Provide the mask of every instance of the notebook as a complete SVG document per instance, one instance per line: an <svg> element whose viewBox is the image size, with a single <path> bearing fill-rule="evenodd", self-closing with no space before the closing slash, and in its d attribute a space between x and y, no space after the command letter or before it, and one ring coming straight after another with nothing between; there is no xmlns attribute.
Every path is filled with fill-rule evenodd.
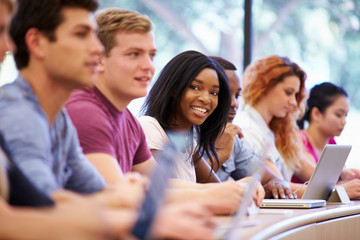
<svg viewBox="0 0 360 240"><path fill-rule="evenodd" d="M329 198L332 192L334 187L338 180L347 158L349 154L351 149L351 145L341 145L327 144L324 148L314 171L309 181L309 183L301 199L264 199L261 204L261 208L308 208L321 207L326 205L326 202Z"/></svg>

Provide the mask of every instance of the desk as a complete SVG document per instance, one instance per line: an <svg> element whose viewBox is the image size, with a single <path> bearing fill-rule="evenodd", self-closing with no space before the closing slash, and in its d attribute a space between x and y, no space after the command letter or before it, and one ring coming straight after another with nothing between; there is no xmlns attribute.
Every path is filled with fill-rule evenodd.
<svg viewBox="0 0 360 240"><path fill-rule="evenodd" d="M239 228L236 232L236 239L249 239L253 240L264 239L288 239L295 240L299 239L303 240L322 239L330 240L333 239L360 239L360 201L353 201L352 203L345 205L327 205L326 207L310 209L292 209L292 212L288 214L261 214L247 217L243 220L243 224L250 225ZM220 225L227 224L231 221L231 217L220 217L216 219Z"/></svg>

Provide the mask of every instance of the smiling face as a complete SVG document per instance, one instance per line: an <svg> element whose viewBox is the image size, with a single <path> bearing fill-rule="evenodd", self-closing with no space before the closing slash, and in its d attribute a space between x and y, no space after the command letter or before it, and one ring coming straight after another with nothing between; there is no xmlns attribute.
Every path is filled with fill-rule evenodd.
<svg viewBox="0 0 360 240"><path fill-rule="evenodd" d="M205 68L200 72L190 84L188 88L185 92L180 102L176 112L176 128L182 128L187 129L194 125L201 125L212 113L218 105L218 95L220 90L218 77L216 71L210 68Z"/></svg>
<svg viewBox="0 0 360 240"><path fill-rule="evenodd" d="M231 70L226 70L225 72L229 81L229 83L231 94L231 105L229 113L228 122L232 122L235 117L238 107L239 102L239 97L241 93L240 80L237 71Z"/></svg>
<svg viewBox="0 0 360 240"><path fill-rule="evenodd" d="M100 78L101 84L105 89L109 98L116 102L121 102L121 105L127 105L132 100L140 97L144 97L147 93L147 89L151 81L155 71L154 58L156 54L156 47L153 32L143 33L138 33L118 32L115 36L116 45L111 49L108 56L103 56L102 65L103 70L99 70L103 76Z"/></svg>
<svg viewBox="0 0 360 240"><path fill-rule="evenodd" d="M299 92L300 84L300 79L296 76L287 76L280 82L267 92L263 98L259 101L260 111L265 121L268 123L272 120L273 117L284 118L293 108L297 106L296 94Z"/></svg>
<svg viewBox="0 0 360 240"><path fill-rule="evenodd" d="M40 41L44 42L43 46L44 52L44 64L47 72L51 79L62 82L61 84L69 87L70 88L79 88L92 85L96 76L99 57L103 50L103 47L96 35L97 24L96 23L93 14L86 10L79 8L63 8L62 13L64 20L57 28L55 32L56 41L52 41L45 37L44 35Z"/></svg>
<svg viewBox="0 0 360 240"><path fill-rule="evenodd" d="M333 103L333 104L326 108L325 112L323 114L319 113L320 117L316 120L319 122L319 129L322 133L325 136L330 137L339 136L343 130L345 126L346 122L346 118L349 110L349 101L347 97L345 96L340 96L336 98L336 99Z"/></svg>

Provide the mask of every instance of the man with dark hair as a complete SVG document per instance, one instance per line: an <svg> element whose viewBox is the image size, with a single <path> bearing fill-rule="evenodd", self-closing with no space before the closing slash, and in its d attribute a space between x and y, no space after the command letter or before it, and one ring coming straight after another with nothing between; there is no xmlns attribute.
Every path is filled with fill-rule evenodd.
<svg viewBox="0 0 360 240"><path fill-rule="evenodd" d="M20 0L19 3L20 7L13 19L11 26L10 33L17 47L17 50L14 55L17 66L19 70L27 66L30 60L30 55L27 43L26 42L26 35L29 29L34 28L38 29L50 42L56 42L56 33L58 26L66 20L63 9L82 9L89 12L94 12L98 6L97 0L84 0L78 1L68 0L56 1L52 0L48 1L32 1Z"/></svg>
<svg viewBox="0 0 360 240"><path fill-rule="evenodd" d="M52 192L63 188L82 193L91 193L100 191L105 185L103 178L87 160L83 154L78 142L76 131L63 107L63 105L74 89L93 85L91 84L96 75L98 57L103 52L103 47L96 36L97 26L92 12L97 8L97 0L81 0L77 1L63 0L49 0L45 1L31 0L20 0L18 10L12 21L10 32L16 46L15 60L20 72L15 82L4 86L0 88L0 128L14 162L29 180L40 190L49 196Z"/></svg>
<svg viewBox="0 0 360 240"><path fill-rule="evenodd" d="M214 59L223 67L228 78L231 94L231 105L229 113L227 125L222 135L218 138L216 146L220 161L220 167L214 164L219 178L223 181L227 181L230 177L236 180L250 176L260 164L258 157L246 147L244 142L241 138L243 137L240 127L232 123L232 122L235 117L238 107L238 100L241 94L240 79L237 72L237 69L234 64L223 58L215 56L211 56L210 58ZM287 197L292 198L294 197L288 183L276 177L277 176L266 167L262 179L262 183L266 193L266 197L283 198Z"/></svg>

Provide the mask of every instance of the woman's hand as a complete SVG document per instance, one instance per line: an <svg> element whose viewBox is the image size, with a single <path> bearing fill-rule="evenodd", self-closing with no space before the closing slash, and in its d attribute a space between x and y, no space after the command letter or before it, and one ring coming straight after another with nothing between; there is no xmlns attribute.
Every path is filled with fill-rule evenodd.
<svg viewBox="0 0 360 240"><path fill-rule="evenodd" d="M340 176L341 178L341 180L345 180L360 179L360 170L358 169L347 168L343 168L343 169Z"/></svg>

